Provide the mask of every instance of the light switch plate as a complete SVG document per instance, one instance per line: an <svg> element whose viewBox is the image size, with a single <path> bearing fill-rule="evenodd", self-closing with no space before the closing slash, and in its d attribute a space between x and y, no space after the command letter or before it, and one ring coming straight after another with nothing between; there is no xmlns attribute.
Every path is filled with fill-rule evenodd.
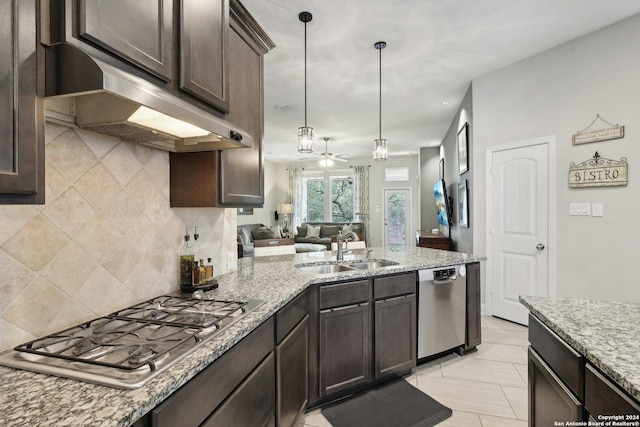
<svg viewBox="0 0 640 427"><path fill-rule="evenodd" d="M587 216L591 215L591 205L587 203L570 203L570 215L573 216Z"/></svg>
<svg viewBox="0 0 640 427"><path fill-rule="evenodd" d="M594 203L592 206L592 216L595 217L603 217L603 204L601 203Z"/></svg>
<svg viewBox="0 0 640 427"><path fill-rule="evenodd" d="M228 252L227 255L227 269L230 270L234 268L235 267L234 262L235 260L234 255L232 252Z"/></svg>

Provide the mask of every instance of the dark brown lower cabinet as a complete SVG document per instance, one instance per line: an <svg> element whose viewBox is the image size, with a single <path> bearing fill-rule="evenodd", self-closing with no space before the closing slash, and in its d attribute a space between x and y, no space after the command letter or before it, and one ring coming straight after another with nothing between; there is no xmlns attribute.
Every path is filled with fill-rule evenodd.
<svg viewBox="0 0 640 427"><path fill-rule="evenodd" d="M247 427L254 427L275 426L275 360L272 352L215 412L203 423L201 427L224 427L228 426Z"/></svg>
<svg viewBox="0 0 640 427"><path fill-rule="evenodd" d="M306 409L309 400L308 395L308 382L309 368L308 359L309 337L309 316L307 313L301 322L276 346L277 400L276 413L278 426L293 426Z"/></svg>
<svg viewBox="0 0 640 427"><path fill-rule="evenodd" d="M375 375L376 379L398 372L405 372L410 370L415 366L417 354L416 345L416 298L414 294L375 301Z"/></svg>
<svg viewBox="0 0 640 427"><path fill-rule="evenodd" d="M533 349L529 347L528 356L529 361L528 365L529 427L543 427L553 426L556 421L581 421L583 417L583 407L581 403L562 382L551 369Z"/></svg>
<svg viewBox="0 0 640 427"><path fill-rule="evenodd" d="M353 305L333 308L320 311L319 319L320 323L319 332L319 372L320 398L325 396L371 381L371 350L370 327L371 322L370 311L370 304L366 302Z"/></svg>
<svg viewBox="0 0 640 427"><path fill-rule="evenodd" d="M588 363L585 370L585 408L593 419L597 421L603 421L599 416L613 415L628 416L636 416L640 415L640 404L627 394L597 369ZM638 421L638 418L630 417L627 421Z"/></svg>
<svg viewBox="0 0 640 427"><path fill-rule="evenodd" d="M221 357L197 375L149 413L139 425L150 425L154 427L181 427L200 426L205 420L209 426L256 426L273 425L275 418L275 369L273 353L275 338L275 323L273 317L244 338ZM225 423L230 414L247 412L231 424Z"/></svg>

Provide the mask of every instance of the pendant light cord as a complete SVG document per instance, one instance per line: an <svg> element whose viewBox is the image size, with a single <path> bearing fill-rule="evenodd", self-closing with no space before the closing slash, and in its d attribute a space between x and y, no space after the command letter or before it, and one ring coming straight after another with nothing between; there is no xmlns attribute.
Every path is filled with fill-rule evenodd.
<svg viewBox="0 0 640 427"><path fill-rule="evenodd" d="M305 127L307 127L307 22L304 22L304 75L305 73L304 82L304 92L305 112Z"/></svg>
<svg viewBox="0 0 640 427"><path fill-rule="evenodd" d="M382 41L374 43L374 47L379 50L379 139L382 140L381 133L382 109L382 55L382 51L386 46L386 42Z"/></svg>
<svg viewBox="0 0 640 427"><path fill-rule="evenodd" d="M382 98L381 91L382 68L381 56L382 52L382 48L379 48L379 101L379 139L383 139L381 137L381 124L382 116L381 109L382 101L381 103Z"/></svg>

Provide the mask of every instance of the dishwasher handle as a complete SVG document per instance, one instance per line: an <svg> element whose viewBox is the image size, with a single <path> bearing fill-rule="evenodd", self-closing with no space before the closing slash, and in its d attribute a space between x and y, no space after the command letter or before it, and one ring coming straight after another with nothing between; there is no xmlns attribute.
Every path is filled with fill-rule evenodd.
<svg viewBox="0 0 640 427"><path fill-rule="evenodd" d="M453 283L454 279L455 278L448 278L446 279L435 279L431 282L435 285L443 285L451 283Z"/></svg>

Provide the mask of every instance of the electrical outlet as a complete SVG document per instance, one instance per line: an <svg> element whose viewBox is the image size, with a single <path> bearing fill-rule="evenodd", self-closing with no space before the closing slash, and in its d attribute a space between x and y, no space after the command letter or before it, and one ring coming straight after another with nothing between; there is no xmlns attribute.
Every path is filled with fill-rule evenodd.
<svg viewBox="0 0 640 427"><path fill-rule="evenodd" d="M235 260L234 255L232 252L228 252L227 261L227 269L233 269L235 266Z"/></svg>

